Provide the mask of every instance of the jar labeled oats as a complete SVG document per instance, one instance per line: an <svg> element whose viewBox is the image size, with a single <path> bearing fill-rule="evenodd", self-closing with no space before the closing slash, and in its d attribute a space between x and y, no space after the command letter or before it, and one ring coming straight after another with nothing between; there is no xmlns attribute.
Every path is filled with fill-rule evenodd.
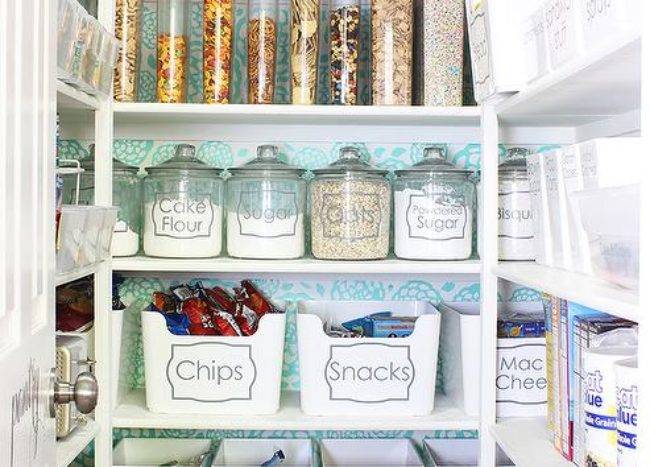
<svg viewBox="0 0 650 467"><path fill-rule="evenodd" d="M248 40L248 103L255 104L272 104L274 99L277 42L277 0L249 0Z"/></svg>
<svg viewBox="0 0 650 467"><path fill-rule="evenodd" d="M158 0L157 72L157 101L163 103L182 103L187 101L187 85L189 70L189 39L188 28L190 0Z"/></svg>
<svg viewBox="0 0 650 467"><path fill-rule="evenodd" d="M372 0L371 14L372 38L372 101L374 105L410 105L412 97L412 65L413 33L413 0Z"/></svg>
<svg viewBox="0 0 650 467"><path fill-rule="evenodd" d="M229 103L229 98L233 43L233 0L203 0L203 82L204 99L205 103Z"/></svg>
<svg viewBox="0 0 650 467"><path fill-rule="evenodd" d="M314 104L316 100L316 90L318 58L318 40L319 34L318 29L320 14L320 0L292 0L291 7L291 29L290 36L292 104Z"/></svg>
<svg viewBox="0 0 650 467"><path fill-rule="evenodd" d="M142 0L116 0L115 9L115 36L119 43L118 57L113 80L114 84L114 100L121 102L134 102L137 98L137 88L138 48L142 7Z"/></svg>
<svg viewBox="0 0 650 467"><path fill-rule="evenodd" d="M360 28L361 10L359 0L331 0L330 7L330 72L331 100L332 104L355 105L357 101L360 40Z"/></svg>
<svg viewBox="0 0 650 467"><path fill-rule="evenodd" d="M359 149L352 147L341 148L341 158L327 167L313 171L317 177L310 183L312 252L317 259L346 260L363 260L384 258L388 255L391 199L390 185L385 176L387 172L373 167L361 159Z"/></svg>

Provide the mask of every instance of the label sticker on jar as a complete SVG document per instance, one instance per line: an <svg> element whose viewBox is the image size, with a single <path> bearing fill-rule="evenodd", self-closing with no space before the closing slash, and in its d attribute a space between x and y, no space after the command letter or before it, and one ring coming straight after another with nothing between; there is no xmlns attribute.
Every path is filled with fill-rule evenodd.
<svg viewBox="0 0 650 467"><path fill-rule="evenodd" d="M154 226L154 235L182 239L190 239L210 236L214 219L215 206L211 200L211 194L198 194L191 196L183 191L178 193L157 193L151 212L152 219Z"/></svg>
<svg viewBox="0 0 650 467"><path fill-rule="evenodd" d="M256 380L257 372L256 366L252 356L252 349L250 345L237 345L218 342L201 342L193 344L172 344L171 353L166 372L173 400L190 400L198 402L223 402L235 400L250 400L252 396L252 388Z"/></svg>
<svg viewBox="0 0 650 467"><path fill-rule="evenodd" d="M237 217L240 235L267 238L274 238L295 236L298 219L298 208L297 195L294 191L268 190L241 191L237 208Z"/></svg>
<svg viewBox="0 0 650 467"><path fill-rule="evenodd" d="M534 239L530 197L530 189L526 190L516 190L499 192L498 220L499 224L499 238L524 239Z"/></svg>
<svg viewBox="0 0 650 467"><path fill-rule="evenodd" d="M349 240L357 240L377 238L382 223L380 195L375 193L351 192L344 197L340 194L323 194L323 206L320 214L323 228L323 237L328 238L339 238ZM342 202L348 200L350 202Z"/></svg>
<svg viewBox="0 0 650 467"><path fill-rule="evenodd" d="M424 194L411 194L406 212L406 222L408 226L408 238L413 238L436 241L440 241L465 238L465 231L467 224L467 207L459 203L454 203L443 193L428 193Z"/></svg>
<svg viewBox="0 0 650 467"><path fill-rule="evenodd" d="M330 345L330 356L325 366L324 376L329 389L329 400L340 400L364 403L375 403L393 401L408 401L410 397L410 389L415 379L415 368L410 356L410 346L368 343L359 343L347 345Z"/></svg>

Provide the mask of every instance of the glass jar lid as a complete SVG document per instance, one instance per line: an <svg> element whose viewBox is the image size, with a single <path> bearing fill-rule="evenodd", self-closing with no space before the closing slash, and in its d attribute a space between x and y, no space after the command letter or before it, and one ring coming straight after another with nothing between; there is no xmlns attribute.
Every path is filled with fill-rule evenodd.
<svg viewBox="0 0 650 467"><path fill-rule="evenodd" d="M279 159L279 150L277 146L273 145L260 145L257 149L257 157L240 166L228 170L234 175L294 175L299 176L305 173L306 170L289 164Z"/></svg>
<svg viewBox="0 0 650 467"><path fill-rule="evenodd" d="M531 152L525 148L512 148L507 150L507 155L505 160L499 164L499 174L506 174L513 173L518 174L521 172L526 173L527 169L526 162L526 158Z"/></svg>
<svg viewBox="0 0 650 467"><path fill-rule="evenodd" d="M361 173L377 175L386 175L388 171L374 167L361 158L361 154L358 148L350 146L347 146L340 149L340 158L334 162L323 168L317 169L312 172L317 175L332 174Z"/></svg>
<svg viewBox="0 0 650 467"><path fill-rule="evenodd" d="M470 175L472 171L462 168L456 166L446 160L444 147L438 146L431 146L425 148L423 154L423 159L415 164L408 168L395 171L396 176L412 175L437 174L449 174Z"/></svg>
<svg viewBox="0 0 650 467"><path fill-rule="evenodd" d="M171 172L195 172L202 175L219 175L220 170L209 166L199 159L195 157L195 146L187 144L179 144L176 149L175 156L160 165L147 168L148 174L165 174Z"/></svg>
<svg viewBox="0 0 650 467"><path fill-rule="evenodd" d="M95 144L91 144L89 147L89 156L81 161L80 166L87 172L94 172L95 168ZM125 172L131 174L137 174L138 171L138 167L128 165L122 162L115 158L113 158L113 172Z"/></svg>

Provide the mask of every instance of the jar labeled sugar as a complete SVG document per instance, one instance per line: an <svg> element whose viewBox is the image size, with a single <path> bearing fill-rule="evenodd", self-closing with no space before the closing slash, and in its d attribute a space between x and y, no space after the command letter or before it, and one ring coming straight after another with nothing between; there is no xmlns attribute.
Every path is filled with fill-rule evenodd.
<svg viewBox="0 0 650 467"><path fill-rule="evenodd" d="M305 236L304 215L306 200L306 181L301 177L305 171L282 162L278 157L278 147L270 145L259 146L256 158L240 167L231 169L232 177L228 179L226 201L227 215L227 249L230 256L242 258L275 259L291 259L303 257L305 251Z"/></svg>
<svg viewBox="0 0 650 467"><path fill-rule="evenodd" d="M530 187L527 174L526 162L525 158L529 151L522 148L513 148L508 151L508 157L499 167L498 214L498 234L499 260L534 260L535 256L534 239L534 228L531 204Z"/></svg>
<svg viewBox="0 0 650 467"><path fill-rule="evenodd" d="M210 167L195 157L195 146L182 144L178 146L175 157L160 165L148 169L149 175L144 184L144 238L143 245L145 254L151 256L177 258L198 258L219 256L222 248L222 209L223 181L219 175L219 170Z"/></svg>
<svg viewBox="0 0 650 467"><path fill-rule="evenodd" d="M311 210L312 252L315 257L321 259L350 260L384 259L388 254L391 198L390 185L385 176L387 172L373 167L361 159L358 149L353 147L346 147L341 150L341 158L327 167L313 171L316 176L310 186Z"/></svg>
<svg viewBox="0 0 650 467"><path fill-rule="evenodd" d="M396 179L394 183L394 248L396 257L408 259L435 260L461 260L469 258L472 252L473 213L476 194L470 171L456 167L445 160L444 147L434 146L425 149L423 159L408 169L396 171Z"/></svg>

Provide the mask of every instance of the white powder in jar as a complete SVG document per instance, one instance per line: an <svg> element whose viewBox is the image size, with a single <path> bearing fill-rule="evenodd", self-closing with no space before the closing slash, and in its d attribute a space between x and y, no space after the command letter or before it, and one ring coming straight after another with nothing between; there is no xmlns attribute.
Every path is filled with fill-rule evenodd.
<svg viewBox="0 0 650 467"><path fill-rule="evenodd" d="M118 220L115 225L111 246L111 255L115 257L132 256L137 254L139 249L139 235L127 225L124 221Z"/></svg>
<svg viewBox="0 0 650 467"><path fill-rule="evenodd" d="M471 206L456 201L444 199L444 195L436 193L429 193L423 190L406 189L395 192L394 227L395 255L401 258L410 259L445 260L460 260L470 258L472 249L472 237L473 215Z"/></svg>
<svg viewBox="0 0 650 467"><path fill-rule="evenodd" d="M503 180L499 182L498 205L498 236L499 260L535 260L534 229L529 182L524 179L519 180Z"/></svg>
<svg viewBox="0 0 650 467"><path fill-rule="evenodd" d="M304 222L302 214L293 214L283 218L276 217L271 221L264 218L245 217L235 211L227 211L227 248L229 256L241 258L270 259L294 259L304 256L305 250Z"/></svg>
<svg viewBox="0 0 650 467"><path fill-rule="evenodd" d="M201 199L191 198L182 193L174 194L157 193L154 202L146 202L144 210L144 234L143 238L144 254L151 256L177 258L198 258L219 256L222 248L222 207L212 202L210 194Z"/></svg>

